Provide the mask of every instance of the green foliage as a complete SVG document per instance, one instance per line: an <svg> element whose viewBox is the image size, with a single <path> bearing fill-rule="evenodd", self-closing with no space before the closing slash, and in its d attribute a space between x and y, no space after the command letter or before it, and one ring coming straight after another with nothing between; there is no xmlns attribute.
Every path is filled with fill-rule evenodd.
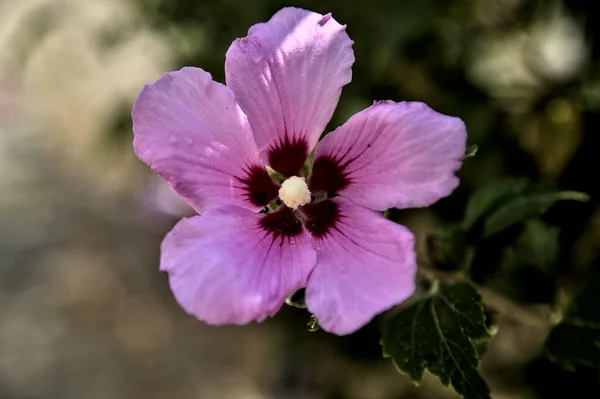
<svg viewBox="0 0 600 399"><path fill-rule="evenodd" d="M595 323L585 320L569 318L555 327L550 334L546 344L546 352L549 358L559 364L566 369L570 371L575 371L575 364L600 368L600 323Z"/></svg>
<svg viewBox="0 0 600 399"><path fill-rule="evenodd" d="M530 183L527 179L517 178L511 178L493 182L478 189L471 197L467 205L462 227L466 230L473 228L479 223L483 223L483 237L489 237L513 225L543 215L554 203L563 200L589 201L589 196L584 193L573 191L563 191L553 187L548 187L540 184Z"/></svg>
<svg viewBox="0 0 600 399"><path fill-rule="evenodd" d="M516 224L525 223L528 230L523 234L519 243L505 251L506 263L512 263L521 259L515 259L517 247L533 260L527 264L543 263L547 267L552 263L550 258L555 258L558 250L558 230L536 222L539 217L558 201L565 200L587 201L590 197L584 193L572 191L564 191L537 183L532 183L526 178L509 178L493 182L480 188L473 193L467 204L462 222L447 226L439 231L428 236L426 243L428 256L432 265L442 270L454 270L466 267L469 246L478 247L484 241Z"/></svg>
<svg viewBox="0 0 600 399"><path fill-rule="evenodd" d="M396 315L387 326L382 341L384 356L392 358L397 368L418 384L422 379L425 369L439 377L443 384L452 386L459 395L466 399L479 399L490 398L489 388L477 370L479 363L478 344L489 339L481 297L475 288L469 284L461 283L454 285L440 284L437 290L427 297L417 301Z"/></svg>
<svg viewBox="0 0 600 399"><path fill-rule="evenodd" d="M516 196L508 200L499 206L486 220L484 224L484 236L489 237L515 224L544 214L553 205L558 201L565 200L588 201L589 197L587 194L574 191L560 191L557 189L539 189L534 186L527 192Z"/></svg>
<svg viewBox="0 0 600 399"><path fill-rule="evenodd" d="M595 367L600 369L600 311L600 299L597 294L600 290L600 278L595 278L588 283L587 287L575 300L567 311L563 320L556 326L551 331L546 342L545 351L549 358L568 370L574 371L576 365Z"/></svg>
<svg viewBox="0 0 600 399"><path fill-rule="evenodd" d="M467 205L463 222L463 228L467 230L471 229L475 224L485 216L488 215L501 204L522 193L528 185L528 180L521 178L511 178L493 182L481 187L473 193Z"/></svg>
<svg viewBox="0 0 600 399"><path fill-rule="evenodd" d="M543 222L535 218L525 223L524 227L514 243L502 242L505 246L499 255L498 268L489 282L505 294L521 302L550 303L554 301L556 293L556 282L553 274L557 271L557 263L559 255L560 245L559 238L560 228Z"/></svg>
<svg viewBox="0 0 600 399"><path fill-rule="evenodd" d="M516 245L505 250L503 261L503 269L512 269L526 265L534 266L544 271L548 271L553 266L557 259L559 250L559 238L560 228L555 226L551 226L538 220L533 220L525 223L525 228L517 240Z"/></svg>

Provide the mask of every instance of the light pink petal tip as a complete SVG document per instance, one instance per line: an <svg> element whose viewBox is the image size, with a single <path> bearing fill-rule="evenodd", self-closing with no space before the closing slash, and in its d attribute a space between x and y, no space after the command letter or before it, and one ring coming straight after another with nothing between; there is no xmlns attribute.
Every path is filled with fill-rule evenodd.
<svg viewBox="0 0 600 399"><path fill-rule="evenodd" d="M319 325L326 331L340 335L352 333L367 323L376 315L407 299L415 290L416 263L413 234L406 228L388 220L376 212L354 205L349 201L339 197L333 200L341 217L330 233L318 239L316 243L318 265L310 276L306 292L307 307L317 318Z"/></svg>
<svg viewBox="0 0 600 399"><path fill-rule="evenodd" d="M242 181L247 177L250 169L262 164L247 119L236 103L232 91L224 85L214 82L210 74L200 69L187 67L164 75L154 83L146 85L139 95L133 109L134 150L138 156L160 175L200 214L206 207L228 204L234 204L257 210L262 207L248 201L248 193Z"/></svg>
<svg viewBox="0 0 600 399"><path fill-rule="evenodd" d="M352 74L351 67L354 61L353 44L345 30L330 14L324 16L317 13L297 8L288 7L277 12L268 22L255 25L248 31L248 36L234 41L227 52L225 67L227 85L232 89L238 102L250 121L258 146L266 161L274 161L273 169L279 168L272 152L283 146L294 146L297 153L305 152L304 157L311 151L335 110L343 86L350 82ZM282 166L287 169L279 172L285 174L293 172L294 167Z"/></svg>
<svg viewBox="0 0 600 399"><path fill-rule="evenodd" d="M311 246L311 238L306 232L294 237L292 246L285 238L282 246L281 238L274 238L259 227L259 219L263 216L242 208L230 207L208 209L204 215L181 220L166 237L161 248L161 270L168 272L171 288L178 302L188 313L209 324L216 325L233 324L240 325L255 321L259 322L275 314L293 291L304 286L316 260L316 255Z"/></svg>
<svg viewBox="0 0 600 399"><path fill-rule="evenodd" d="M452 193L459 183L455 173L462 165L461 159L465 152L467 134L464 123L458 118L440 114L423 103L413 102L396 103L388 101L377 103L350 118L345 124L326 136L318 146L315 153L315 165L323 157L336 164L346 184L338 184L343 187L338 193L359 205L376 210L385 210L393 207L400 208L425 207Z"/></svg>

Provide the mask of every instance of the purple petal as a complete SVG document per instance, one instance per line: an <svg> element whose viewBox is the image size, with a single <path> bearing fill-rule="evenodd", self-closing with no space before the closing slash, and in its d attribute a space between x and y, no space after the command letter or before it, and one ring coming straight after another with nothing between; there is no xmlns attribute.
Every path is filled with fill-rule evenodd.
<svg viewBox="0 0 600 399"><path fill-rule="evenodd" d="M341 335L352 333L367 323L376 315L407 299L415 290L416 264L413 235L407 228L389 221L376 212L358 206L345 199L339 197L332 200L324 201L333 204L337 217L329 229L316 240L317 264L309 279L306 291L306 299L308 308L317 318L319 325L326 331ZM312 213L309 209L309 217L318 218L320 213Z"/></svg>
<svg viewBox="0 0 600 399"><path fill-rule="evenodd" d="M230 206L225 208L212 208L207 210L204 215L181 220L166 237L161 248L161 270L168 272L172 290L178 302L185 311L201 320L213 325L234 324L244 324L254 321L261 321L277 312L291 292L306 285L306 281L316 262L316 254L311 245L311 237L302 228L289 211L264 215L255 213L239 207ZM279 225L288 226L280 230Z"/></svg>
<svg viewBox="0 0 600 399"><path fill-rule="evenodd" d="M264 206L277 195L277 188L271 180L262 163L246 117L236 103L232 91L224 85L214 82L209 74L198 68L184 68L179 71L167 73L155 82L145 86L137 98L133 111L134 149L137 155L159 174L200 214L205 207L233 204L257 210Z"/></svg>
<svg viewBox="0 0 600 399"><path fill-rule="evenodd" d="M247 37L234 41L227 52L225 68L227 84L234 92L238 102L248 117L261 153L272 168L287 176L297 175L302 166L334 112L343 86L351 81L351 67L354 61L352 42L343 27L329 15L324 15L292 7L280 10L268 22L255 25L250 28Z"/></svg>
<svg viewBox="0 0 600 399"><path fill-rule="evenodd" d="M325 137L317 147L310 185L311 192L323 191L337 193L359 205L376 210L383 210L394 207L403 208L428 206L451 193L458 185L458 179L454 174L460 167L466 144L466 131L464 123L458 118L446 116L433 110L423 103L409 102L395 103L390 101L378 103L353 116L343 125Z"/></svg>

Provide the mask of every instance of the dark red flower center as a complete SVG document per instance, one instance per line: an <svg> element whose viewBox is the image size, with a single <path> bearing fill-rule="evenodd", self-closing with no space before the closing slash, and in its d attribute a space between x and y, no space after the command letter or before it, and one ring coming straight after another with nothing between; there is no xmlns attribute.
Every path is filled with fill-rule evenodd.
<svg viewBox="0 0 600 399"><path fill-rule="evenodd" d="M336 224L340 221L342 215L337 204L330 200L325 200L323 201L309 204L303 207L302 211L306 216L306 220L305 225L307 229L315 238L319 239L324 237L336 228Z"/></svg>
<svg viewBox="0 0 600 399"><path fill-rule="evenodd" d="M280 239L280 245L302 233L304 227L317 239L323 238L333 230L342 217L339 206L328 198L334 197L351 183L345 170L349 162L344 163L332 157L326 156L317 158L313 164L312 174L308 181L309 190L314 194L326 194L325 199L317 202L313 201L295 211L277 201L273 207L278 209L264 215L260 222L260 227L275 240ZM269 166L286 178L299 175L308 156L308 146L306 141L302 139L291 139L285 138L270 148L267 154ZM277 199L279 187L268 174L264 167L256 165L248 168L247 175L244 179L240 179L244 186L247 198L253 204L266 207Z"/></svg>
<svg viewBox="0 0 600 399"><path fill-rule="evenodd" d="M298 218L294 214L291 208L283 206L276 211L266 214L260 219L260 226L266 233L271 235L273 241L280 239L280 245L286 240L290 241L294 237L302 233L302 224Z"/></svg>
<svg viewBox="0 0 600 399"><path fill-rule="evenodd" d="M309 151L307 142L303 139L293 138L291 139L286 135L285 139L281 139L268 150L268 158L269 166L282 175L286 177L296 176L300 174L301 169L307 159Z"/></svg>
<svg viewBox="0 0 600 399"><path fill-rule="evenodd" d="M246 175L244 178L238 178L245 192L245 196L248 201L254 205L264 207L273 201L278 196L278 187L274 182L263 165L253 165L248 167L247 166Z"/></svg>
<svg viewBox="0 0 600 399"><path fill-rule="evenodd" d="M309 188L311 192L325 192L332 195L336 194L345 188L351 183L345 171L348 163L344 164L332 157L328 156L322 156L314 160L311 177L309 181Z"/></svg>

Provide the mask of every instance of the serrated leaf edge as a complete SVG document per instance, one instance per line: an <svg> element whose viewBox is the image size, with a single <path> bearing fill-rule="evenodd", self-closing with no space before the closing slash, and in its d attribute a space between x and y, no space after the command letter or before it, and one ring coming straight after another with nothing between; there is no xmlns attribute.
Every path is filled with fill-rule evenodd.
<svg viewBox="0 0 600 399"><path fill-rule="evenodd" d="M399 365L390 353L385 352L385 347L381 338L380 343L382 346L382 356L385 358L391 358L395 368L402 375L407 376L416 387L420 387L423 380L424 374L426 372L435 377L443 386L451 388L454 392L462 398L463 397L455 388L450 379L445 384L440 377L432 373L427 366L423 367L423 372L418 378L414 378L410 373L401 369ZM484 322L483 325L486 335L475 339L479 342L491 339L492 335L489 329L485 324L486 317L483 304L483 298L476 288L469 284L475 293L473 300L479 302L478 307ZM441 291L435 290L428 297L420 298L423 302L423 305L416 314L413 321L414 324L428 300L430 302L433 307L433 296L440 296L444 298L445 303L453 309L457 313L466 316L463 312L459 311ZM446 343L443 333L439 325L439 319L434 309L432 309L437 332L443 342ZM446 346L446 350L457 368L463 376L465 381L468 381L464 373L452 355L450 350ZM481 363L481 358L477 354L475 371L483 379L478 370ZM478 354L473 338L467 337L472 349ZM491 393L488 386L489 397L491 397ZM471 322L470 316L465 318ZM414 344L410 346L414 349ZM470 383L469 386L473 387ZM416 329L413 327L413 331Z"/></svg>

